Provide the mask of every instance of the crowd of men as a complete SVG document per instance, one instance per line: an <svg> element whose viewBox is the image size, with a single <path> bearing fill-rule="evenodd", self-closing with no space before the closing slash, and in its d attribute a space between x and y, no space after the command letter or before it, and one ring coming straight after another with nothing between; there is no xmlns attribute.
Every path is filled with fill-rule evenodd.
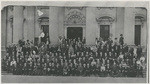
<svg viewBox="0 0 150 84"><path fill-rule="evenodd" d="M59 37L59 45L51 45L50 41L48 40L44 42L39 43L39 45L34 45L32 41L31 43L28 39L25 43L25 41L19 40L18 44L16 45L9 45L6 49L6 56L3 57L2 62L2 70L9 72L7 73L12 73L16 75L39 75L66 76L91 76L108 77L106 76L113 77L143 77L143 71L145 62L145 58L142 53L142 49L140 45L137 48L129 46L124 43L124 39L122 34L121 34L119 39L115 38L114 42L110 37L109 39L104 41L102 38L96 38L94 46L88 46L84 44L86 44L86 40L85 38L81 39L80 38L74 39L66 39L62 37Z"/></svg>

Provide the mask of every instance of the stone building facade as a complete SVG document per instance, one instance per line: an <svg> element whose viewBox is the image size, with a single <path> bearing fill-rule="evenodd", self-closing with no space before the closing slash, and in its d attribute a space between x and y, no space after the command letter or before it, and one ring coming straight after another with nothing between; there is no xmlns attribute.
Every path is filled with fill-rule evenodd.
<svg viewBox="0 0 150 84"><path fill-rule="evenodd" d="M129 45L133 45L138 44L142 45L146 50L147 42L147 33L148 35L147 29L148 31L147 24L147 12L146 8L138 7L63 7L43 6L8 6L3 8L1 13L2 17L1 22L2 50L5 50L5 46L9 45L10 43L14 43L14 44L18 43L18 40L21 39L36 41L36 38L38 38L42 30L47 33L49 34L50 38L51 44L58 44L58 37L61 36L69 37L68 35L69 31L77 31L73 33L78 33L78 34L81 38L85 37L86 39L86 43L87 45L91 45L95 44L95 38L97 38L105 36L110 36L113 38L112 39L121 37L120 36L120 34L123 34L125 43ZM41 15L38 15L40 11Z"/></svg>

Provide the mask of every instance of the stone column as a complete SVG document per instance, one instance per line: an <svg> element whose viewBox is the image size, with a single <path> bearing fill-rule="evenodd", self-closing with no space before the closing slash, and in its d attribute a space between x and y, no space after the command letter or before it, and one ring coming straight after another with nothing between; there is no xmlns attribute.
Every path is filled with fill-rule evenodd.
<svg viewBox="0 0 150 84"><path fill-rule="evenodd" d="M86 10L86 43L87 45L91 45L95 44L95 39L97 36L96 37L97 33L96 35L96 30L98 27L98 23L96 21L95 12L95 8L93 7L87 7Z"/></svg>
<svg viewBox="0 0 150 84"><path fill-rule="evenodd" d="M7 33L7 43L8 45L13 42L13 33L12 35L13 31L13 11L12 10L13 8L8 6L6 10L7 10L7 16L6 14L7 22L7 30L8 28Z"/></svg>
<svg viewBox="0 0 150 84"><path fill-rule="evenodd" d="M20 39L22 39L22 32L23 18L24 20L23 15L23 7L21 6L14 6L14 15L13 13L14 17L13 27L14 25L13 30L14 33L13 38L13 43L17 44Z"/></svg>
<svg viewBox="0 0 150 84"><path fill-rule="evenodd" d="M125 19L124 14L124 8L123 7L119 7L118 9L117 7L116 14L116 20L117 18L116 22L117 20L116 25L115 31L117 31L115 33L117 38L119 39L121 33L122 34L123 34L124 37L124 17Z"/></svg>
<svg viewBox="0 0 150 84"><path fill-rule="evenodd" d="M59 32L58 36L64 36L63 32L64 28L64 10L65 12L64 7L59 7L58 10L59 8L58 15L59 13L58 18L59 23L58 21L59 27L58 26L59 30L58 32Z"/></svg>
<svg viewBox="0 0 150 84"><path fill-rule="evenodd" d="M1 53L2 57L1 55L2 58L5 54L6 48L5 50L7 43L7 15L6 17L7 13L7 8L6 7L2 9L1 12L1 51L2 55Z"/></svg>
<svg viewBox="0 0 150 84"><path fill-rule="evenodd" d="M148 16L149 11L148 13L146 9L142 9L142 10L139 12L144 14L143 15L144 21L140 23L142 24L141 27L141 45L143 48L144 53L147 49L148 33L148 23L149 25L148 20L149 20L147 14Z"/></svg>
<svg viewBox="0 0 150 84"><path fill-rule="evenodd" d="M23 27L24 37L25 42L28 38L27 35L28 37L28 21L27 16L28 18L27 11L27 7L25 7L24 12L24 16L25 20L23 24Z"/></svg>
<svg viewBox="0 0 150 84"><path fill-rule="evenodd" d="M37 7L35 7L35 12L34 10L35 14L35 37L39 37L41 32L40 27L40 22L38 22L38 16L37 11Z"/></svg>
<svg viewBox="0 0 150 84"><path fill-rule="evenodd" d="M34 11L35 11L34 7L29 6L28 8L27 6L27 14L28 18L27 16L27 21L28 29L27 27L28 32L27 30L27 36L30 41L34 40L35 34L35 28L34 15L35 17L34 13L35 15Z"/></svg>
<svg viewBox="0 0 150 84"><path fill-rule="evenodd" d="M124 39L125 43L127 43L129 45L134 45L134 31L135 19L134 8L127 8L129 7L125 8L125 9L124 13L125 11L124 16Z"/></svg>
<svg viewBox="0 0 150 84"><path fill-rule="evenodd" d="M143 47L143 51L146 51L147 46L148 36L147 37L148 33L147 21L144 21L143 26L141 28L141 44Z"/></svg>
<svg viewBox="0 0 150 84"><path fill-rule="evenodd" d="M59 20L58 22L59 18L58 16L59 10L58 9L60 8L57 7L49 7L49 31L50 39L52 46L54 43L54 45L58 43L58 35L59 29L58 31L59 27Z"/></svg>
<svg viewBox="0 0 150 84"><path fill-rule="evenodd" d="M8 44L12 43L13 40L12 35L13 37L12 32L13 30L12 29L13 25L12 27L13 22L11 21L10 20L9 16L7 16L7 29L9 30L6 31L7 35L7 42ZM8 14L7 13L7 15L8 15Z"/></svg>

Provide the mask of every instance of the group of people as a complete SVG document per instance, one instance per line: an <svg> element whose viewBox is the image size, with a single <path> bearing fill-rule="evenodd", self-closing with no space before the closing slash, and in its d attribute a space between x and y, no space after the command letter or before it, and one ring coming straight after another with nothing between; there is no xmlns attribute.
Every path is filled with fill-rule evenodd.
<svg viewBox="0 0 150 84"><path fill-rule="evenodd" d="M11 45L6 48L6 56L3 57L2 62L2 70L9 72L7 73L12 73L16 75L42 75L63 76L93 76L108 77L106 76L113 77L143 77L143 71L145 62L145 58L143 54L142 53L142 49L140 45L137 48L129 46L125 44L124 43L124 39L122 34L121 33L119 40L116 37L114 41L110 38L109 39L104 41L102 38L96 38L95 41L95 45L93 46L87 46L86 43L86 39L84 38L68 39L61 37L57 38L59 39L59 45L51 45L50 42L51 41L39 43L39 45L34 45L32 41L31 43L28 39L25 43L25 41L20 40L17 45Z"/></svg>

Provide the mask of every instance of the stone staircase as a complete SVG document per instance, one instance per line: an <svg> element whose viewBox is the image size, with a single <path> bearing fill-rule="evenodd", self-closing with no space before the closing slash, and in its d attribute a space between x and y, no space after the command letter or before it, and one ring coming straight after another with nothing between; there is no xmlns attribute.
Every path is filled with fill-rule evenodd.
<svg viewBox="0 0 150 84"><path fill-rule="evenodd" d="M7 71L3 71L2 70L1 75L14 75L12 73L8 73Z"/></svg>

